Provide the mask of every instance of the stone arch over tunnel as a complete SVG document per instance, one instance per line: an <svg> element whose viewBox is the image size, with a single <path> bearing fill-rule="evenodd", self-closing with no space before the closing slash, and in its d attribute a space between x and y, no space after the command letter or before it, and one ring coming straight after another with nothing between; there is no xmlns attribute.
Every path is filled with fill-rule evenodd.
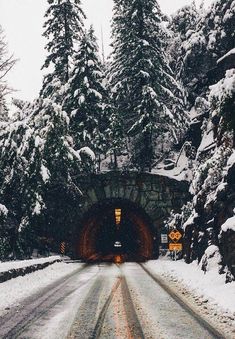
<svg viewBox="0 0 235 339"><path fill-rule="evenodd" d="M72 233L71 247L75 258L83 258L87 259L99 251L99 247L96 241L101 237L101 244L104 243L101 233L105 233L102 229L106 230L113 242L112 235L107 225L102 227L105 223L105 215L107 220L111 220L113 216L113 212L114 208L121 204L126 220L129 220L129 228L126 221L124 229L130 234L129 229L136 235L143 248L135 253L139 253L139 257L154 258L158 257L158 251L160 239L160 233L163 226L163 222L169 215L172 210L178 212L185 202L190 199L189 188L189 182L178 180L164 176L149 173L127 172L110 171L105 173L82 175L78 176L76 183L80 190L81 195L79 201L78 210L78 218L74 225ZM105 252L103 247L101 252Z"/></svg>
<svg viewBox="0 0 235 339"><path fill-rule="evenodd" d="M125 199L106 199L93 205L84 216L82 222L82 226L78 240L76 244L76 256L88 260L97 260L112 261L117 255L122 257L125 261L129 260L140 261L146 260L154 257L158 251L154 228L151 219L144 210L137 204ZM121 210L121 223L116 225L115 214L116 209Z"/></svg>

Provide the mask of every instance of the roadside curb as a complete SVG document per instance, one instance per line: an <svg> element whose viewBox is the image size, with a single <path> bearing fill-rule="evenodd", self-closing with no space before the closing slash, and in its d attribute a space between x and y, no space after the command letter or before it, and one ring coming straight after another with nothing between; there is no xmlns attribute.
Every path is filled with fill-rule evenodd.
<svg viewBox="0 0 235 339"><path fill-rule="evenodd" d="M63 261L62 259L56 259L56 260L39 264L36 264L20 268L15 269L11 269L7 271L1 272L0 273L0 283L2 283L14 278L16 278L20 276L24 276L28 274L32 273L36 271L41 270L55 263Z"/></svg>

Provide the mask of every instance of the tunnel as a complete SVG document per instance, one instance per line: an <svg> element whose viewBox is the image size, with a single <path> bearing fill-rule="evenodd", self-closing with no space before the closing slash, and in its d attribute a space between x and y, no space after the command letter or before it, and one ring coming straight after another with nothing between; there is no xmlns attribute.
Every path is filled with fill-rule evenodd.
<svg viewBox="0 0 235 339"><path fill-rule="evenodd" d="M79 228L80 230L75 245L76 257L88 261L144 261L156 257L157 250L156 241L156 235L150 218L142 208L136 204L124 199L107 199L92 206L84 216Z"/></svg>

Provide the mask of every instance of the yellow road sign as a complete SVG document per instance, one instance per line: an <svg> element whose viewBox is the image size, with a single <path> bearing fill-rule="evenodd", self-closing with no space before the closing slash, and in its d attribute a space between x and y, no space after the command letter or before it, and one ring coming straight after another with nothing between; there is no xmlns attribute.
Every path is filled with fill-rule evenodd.
<svg viewBox="0 0 235 339"><path fill-rule="evenodd" d="M169 250L172 251L182 251L182 243L170 243L169 246Z"/></svg>
<svg viewBox="0 0 235 339"><path fill-rule="evenodd" d="M178 230L172 230L168 235L168 236L172 241L177 242L181 239L182 235Z"/></svg>

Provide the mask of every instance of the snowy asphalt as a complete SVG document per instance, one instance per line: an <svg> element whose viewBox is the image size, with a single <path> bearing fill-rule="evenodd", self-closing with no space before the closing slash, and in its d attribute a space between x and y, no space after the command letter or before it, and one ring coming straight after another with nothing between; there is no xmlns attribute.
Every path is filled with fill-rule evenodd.
<svg viewBox="0 0 235 339"><path fill-rule="evenodd" d="M101 338L107 339L118 338L143 338L172 339L181 338L189 339L224 338L198 318L168 291L167 286L162 285L145 266L134 263L128 263L117 265L111 264L87 265L81 266L75 271L22 301L18 305L10 307L8 312L0 317L0 338L44 339Z"/></svg>

